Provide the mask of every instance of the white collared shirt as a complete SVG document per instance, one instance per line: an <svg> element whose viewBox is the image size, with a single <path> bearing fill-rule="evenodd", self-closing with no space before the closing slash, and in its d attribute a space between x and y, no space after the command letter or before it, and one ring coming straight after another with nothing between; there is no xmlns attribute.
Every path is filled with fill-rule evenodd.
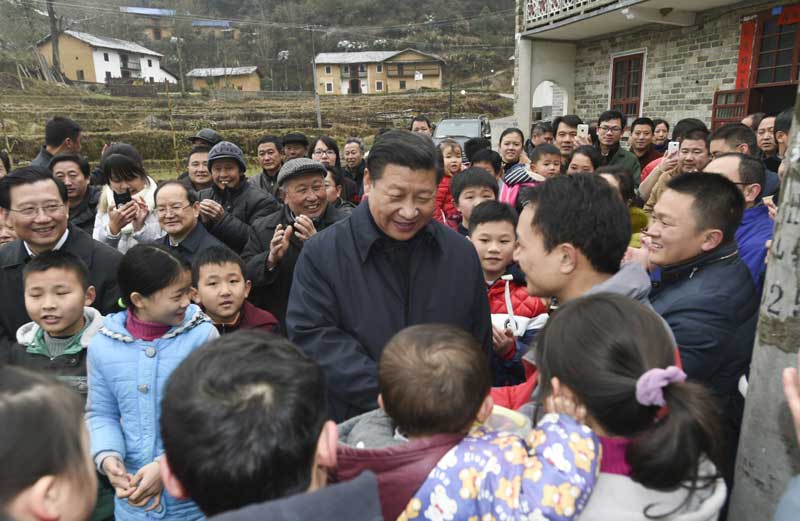
<svg viewBox="0 0 800 521"><path fill-rule="evenodd" d="M62 236L56 244L53 250L59 250L63 246L67 239L69 233L69 229L67 228ZM27 242L22 241L25 247L29 256L35 256L36 254L32 251Z"/></svg>

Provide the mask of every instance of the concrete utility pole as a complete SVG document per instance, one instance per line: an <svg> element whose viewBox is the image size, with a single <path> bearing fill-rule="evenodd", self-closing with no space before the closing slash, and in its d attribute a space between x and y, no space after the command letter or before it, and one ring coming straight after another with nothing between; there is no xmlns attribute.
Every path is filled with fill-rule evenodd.
<svg viewBox="0 0 800 521"><path fill-rule="evenodd" d="M52 65L58 76L62 75L60 59L59 43L60 31L59 24L55 14L54 5L54 0L47 0L46 6L48 14L50 29L50 35L52 47Z"/></svg>
<svg viewBox="0 0 800 521"><path fill-rule="evenodd" d="M735 482L729 515L729 521L771 520L777 503L791 476L800 473L800 456L791 416L783 395L781 373L783 368L795 366L800 345L800 134L797 129L800 122L800 96L798 96L793 120L790 143L786 153L791 162L780 191L781 199L767 272L756 340L754 348L741 437L736 465Z"/></svg>
<svg viewBox="0 0 800 521"><path fill-rule="evenodd" d="M317 130L322 128L321 116L320 99L317 82L316 59L315 47L314 28L309 25L309 29L311 33L312 53L312 76L314 96Z"/></svg>

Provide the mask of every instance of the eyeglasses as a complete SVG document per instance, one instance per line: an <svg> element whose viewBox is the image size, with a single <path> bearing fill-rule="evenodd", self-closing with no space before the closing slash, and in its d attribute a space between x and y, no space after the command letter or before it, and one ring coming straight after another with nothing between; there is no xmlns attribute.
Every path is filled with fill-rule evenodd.
<svg viewBox="0 0 800 521"><path fill-rule="evenodd" d="M324 150L317 149L312 153L319 155L336 155L336 154L335 150L330 149Z"/></svg>
<svg viewBox="0 0 800 521"><path fill-rule="evenodd" d="M183 206L177 204L165 207L161 206L155 208L157 215L162 216L166 215L170 211L176 214L180 213L188 207L192 206L191 202L190 204Z"/></svg>
<svg viewBox="0 0 800 521"><path fill-rule="evenodd" d="M610 132L615 133L619 132L623 129L622 128L618 126L611 127L607 126L602 126L598 127L598 130L604 133L608 133Z"/></svg>
<svg viewBox="0 0 800 521"><path fill-rule="evenodd" d="M36 217L41 209L46 215L51 216L55 215L60 210L64 207L64 203L48 203L47 205L27 207L20 209L9 209L10 212L18 213L27 218Z"/></svg>

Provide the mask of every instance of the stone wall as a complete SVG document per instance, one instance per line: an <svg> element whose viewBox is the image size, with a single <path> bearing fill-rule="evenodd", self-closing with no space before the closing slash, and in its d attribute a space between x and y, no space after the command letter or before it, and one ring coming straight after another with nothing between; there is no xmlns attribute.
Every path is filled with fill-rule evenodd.
<svg viewBox="0 0 800 521"><path fill-rule="evenodd" d="M775 6L797 3L797 0L777 2L744 2L737 8L714 9L699 14L695 26L680 28L655 24L626 33L578 42L575 71L575 113L592 121L609 106L610 76L614 56L645 50L642 116L662 117L673 123L684 117L697 117L710 124L715 90L734 89L739 49L741 18Z"/></svg>

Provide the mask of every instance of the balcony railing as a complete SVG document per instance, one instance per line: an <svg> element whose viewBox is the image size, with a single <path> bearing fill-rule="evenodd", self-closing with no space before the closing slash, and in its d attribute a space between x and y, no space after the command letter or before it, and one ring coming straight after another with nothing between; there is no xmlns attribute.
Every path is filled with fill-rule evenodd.
<svg viewBox="0 0 800 521"><path fill-rule="evenodd" d="M548 24L574 16L581 15L607 5L616 3L619 0L527 0L525 15L525 28L529 29Z"/></svg>

